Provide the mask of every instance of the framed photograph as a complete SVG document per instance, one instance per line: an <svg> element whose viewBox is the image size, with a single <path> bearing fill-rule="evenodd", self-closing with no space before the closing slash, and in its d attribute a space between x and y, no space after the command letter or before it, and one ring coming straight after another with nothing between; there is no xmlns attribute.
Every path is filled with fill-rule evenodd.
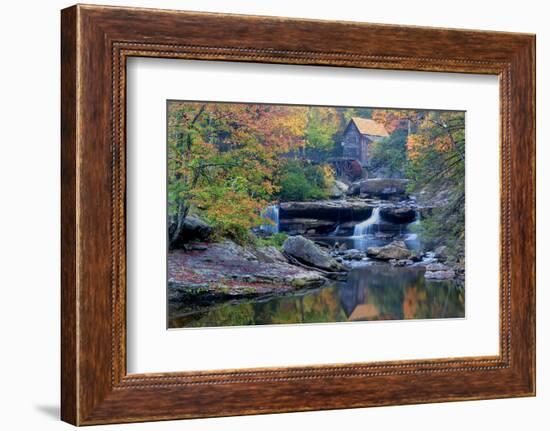
<svg viewBox="0 0 550 431"><path fill-rule="evenodd" d="M535 395L535 35L81 5L62 10L62 347L62 420L82 425L528 396Z"/></svg>

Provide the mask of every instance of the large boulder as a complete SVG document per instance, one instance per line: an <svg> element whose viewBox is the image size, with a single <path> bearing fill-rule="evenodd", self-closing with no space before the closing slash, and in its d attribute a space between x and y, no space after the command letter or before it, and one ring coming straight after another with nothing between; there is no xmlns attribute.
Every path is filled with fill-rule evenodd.
<svg viewBox="0 0 550 431"><path fill-rule="evenodd" d="M206 241L212 236L213 228L208 223L196 216L190 215L183 220L178 237L173 239L176 229L176 225L172 224L170 227L170 237L172 238L170 246L172 248L178 248L185 247L188 242L195 241Z"/></svg>
<svg viewBox="0 0 550 431"><path fill-rule="evenodd" d="M383 198L385 199L393 197L406 197L406 187L408 183L407 179L377 178L373 178L371 179L366 179L359 182L359 194L371 197Z"/></svg>
<svg viewBox="0 0 550 431"><path fill-rule="evenodd" d="M416 209L411 206L405 205L403 206L385 206L381 207L380 211L380 215L383 220L393 223L400 224L407 224L413 222L416 218Z"/></svg>
<svg viewBox="0 0 550 431"><path fill-rule="evenodd" d="M181 237L190 237L193 239L200 239L204 240L209 238L213 231L212 227L206 222L198 217L194 216L187 216L184 220L182 226Z"/></svg>
<svg viewBox="0 0 550 431"><path fill-rule="evenodd" d="M367 250L367 256L371 258L382 260L404 260L408 259L413 255L412 251L407 248L406 244L402 241L393 241L393 242L384 246L380 247L369 247Z"/></svg>
<svg viewBox="0 0 550 431"><path fill-rule="evenodd" d="M334 198L341 198L345 196L349 188L349 186L343 182L338 180L335 180L331 187L329 191L331 197Z"/></svg>
<svg viewBox="0 0 550 431"><path fill-rule="evenodd" d="M343 271L345 268L325 251L318 246L312 241L301 236L294 236L287 238L283 245L283 251L290 256L300 262L306 265L324 270L333 272L338 271Z"/></svg>

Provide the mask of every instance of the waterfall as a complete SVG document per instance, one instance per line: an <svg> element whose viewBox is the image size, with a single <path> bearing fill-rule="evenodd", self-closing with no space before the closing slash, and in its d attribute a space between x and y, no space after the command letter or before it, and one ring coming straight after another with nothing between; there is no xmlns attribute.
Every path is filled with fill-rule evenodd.
<svg viewBox="0 0 550 431"><path fill-rule="evenodd" d="M404 240L409 248L416 250L420 248L421 243L419 238L418 233L414 232L414 226L420 225L421 219L421 215L417 210L415 221L409 223L406 227ZM413 227L413 232L409 232L411 227Z"/></svg>
<svg viewBox="0 0 550 431"><path fill-rule="evenodd" d="M354 236L362 236L368 234L373 234L375 225L379 224L380 220L380 207L376 207L373 211L370 217L366 220L358 224L354 228Z"/></svg>
<svg viewBox="0 0 550 431"><path fill-rule="evenodd" d="M279 205L270 205L261 214L263 218L267 219L272 221L272 223L268 223L260 225L260 229L265 232L272 234L279 232Z"/></svg>

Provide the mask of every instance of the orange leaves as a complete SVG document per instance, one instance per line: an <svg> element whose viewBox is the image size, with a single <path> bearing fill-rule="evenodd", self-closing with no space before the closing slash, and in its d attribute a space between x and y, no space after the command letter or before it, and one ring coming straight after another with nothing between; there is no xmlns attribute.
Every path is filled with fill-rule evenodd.
<svg viewBox="0 0 550 431"><path fill-rule="evenodd" d="M393 133L398 129L405 129L409 126L409 121L414 121L417 115L416 111L405 110L383 109L374 109L372 112L372 119L377 122L384 124L385 127L389 134Z"/></svg>
<svg viewBox="0 0 550 431"><path fill-rule="evenodd" d="M425 136L417 134L412 134L407 137L407 142L406 146L409 159L414 159L420 156L423 150L430 146L430 142Z"/></svg>

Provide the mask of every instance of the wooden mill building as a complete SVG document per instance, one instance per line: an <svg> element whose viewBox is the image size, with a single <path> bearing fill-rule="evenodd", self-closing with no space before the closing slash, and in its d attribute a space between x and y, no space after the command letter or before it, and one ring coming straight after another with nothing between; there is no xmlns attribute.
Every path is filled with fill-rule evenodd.
<svg viewBox="0 0 550 431"><path fill-rule="evenodd" d="M350 158L358 160L362 167L366 167L368 160L368 148L370 143L378 141L390 135L383 125L371 119L352 117L347 125L343 135L343 139L341 144L343 148L343 158Z"/></svg>

